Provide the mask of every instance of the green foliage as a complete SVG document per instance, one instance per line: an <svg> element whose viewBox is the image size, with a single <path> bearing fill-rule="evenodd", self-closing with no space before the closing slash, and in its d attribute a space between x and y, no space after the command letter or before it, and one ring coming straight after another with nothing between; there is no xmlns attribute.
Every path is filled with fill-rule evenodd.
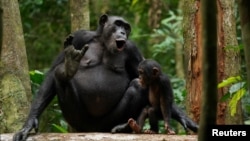
<svg viewBox="0 0 250 141"><path fill-rule="evenodd" d="M243 79L239 76L235 76L237 77L230 77L225 80L224 80L218 84L218 88L220 88L225 87L237 82L241 81Z"/></svg>
<svg viewBox="0 0 250 141"><path fill-rule="evenodd" d="M182 102L185 100L186 94L186 89L185 85L186 87L185 81L184 79L176 78L172 78L171 81L172 86L173 90L175 103L176 103L181 106L183 106L186 104Z"/></svg>
<svg viewBox="0 0 250 141"><path fill-rule="evenodd" d="M68 133L68 131L66 130L68 126L67 127L67 123L63 120L61 120L60 123L61 126L60 126L56 124L52 124L54 131L61 133Z"/></svg>
<svg viewBox="0 0 250 141"><path fill-rule="evenodd" d="M244 95L241 100L242 104L242 107L244 115L244 123L250 125L250 94L248 89Z"/></svg>
<svg viewBox="0 0 250 141"><path fill-rule="evenodd" d="M229 100L229 104L230 112L231 116L234 116L236 112L237 106L238 101L242 100L244 96L245 96L247 92L247 88L245 80L243 80L241 76L236 76L234 77L230 77L218 84L218 88L221 88L230 86L229 89L228 93L221 98L221 101L224 101Z"/></svg>
<svg viewBox="0 0 250 141"><path fill-rule="evenodd" d="M36 70L31 71L29 72L30 76L31 84L31 89L34 96L37 92L39 88L41 83L43 82L44 78L44 73L40 71Z"/></svg>
<svg viewBox="0 0 250 141"><path fill-rule="evenodd" d="M63 118L62 115L62 113L58 104L58 102L57 97L55 97L43 113L42 119L40 123L40 129L39 127L40 132L59 132L63 133L67 132L67 124ZM31 85L33 96L34 97L39 89L45 77L45 73L37 70L33 70L29 72L30 74Z"/></svg>
<svg viewBox="0 0 250 141"><path fill-rule="evenodd" d="M161 25L160 28L154 30L154 32L151 36L154 40L156 42L152 47L150 51L152 52L152 58L159 61L160 64L162 64L164 72L168 72L168 74L175 74L175 51L176 43L183 44L182 27L182 18L181 13L179 10L176 14L174 11L169 11L168 14L167 18L166 18L161 21Z"/></svg>
<svg viewBox="0 0 250 141"><path fill-rule="evenodd" d="M180 13L176 14L172 11L169 11L169 17L166 17L168 18L162 20L161 23L162 27L154 30L156 32L151 36L154 38L163 38L163 42L162 40L159 44L155 44L153 47L154 52L153 56L156 56L157 54L162 52L165 53L169 50L175 48L177 42L183 43L182 32L182 17Z"/></svg>
<svg viewBox="0 0 250 141"><path fill-rule="evenodd" d="M242 88L241 89L242 85L241 87L237 87L237 89L238 89L232 97L232 98L229 103L229 106L231 110L231 116L234 116L236 112L236 109L238 101L242 99L241 98L245 95L246 91L246 89Z"/></svg>
<svg viewBox="0 0 250 141"><path fill-rule="evenodd" d="M29 67L31 70L36 69L43 69L49 66L57 53L63 48L62 44L64 39L70 32L70 19L68 6L68 0L20 0L19 3L20 11L21 15L25 41L27 54L28 58Z"/></svg>
<svg viewBox="0 0 250 141"><path fill-rule="evenodd" d="M44 73L38 70L34 70L29 72L30 76L30 78L32 81L32 83L41 84L43 82L44 78Z"/></svg>

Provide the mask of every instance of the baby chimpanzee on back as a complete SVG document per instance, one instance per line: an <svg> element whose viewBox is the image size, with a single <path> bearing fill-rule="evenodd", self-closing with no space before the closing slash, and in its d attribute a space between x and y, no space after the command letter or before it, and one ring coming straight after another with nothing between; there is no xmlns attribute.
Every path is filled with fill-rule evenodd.
<svg viewBox="0 0 250 141"><path fill-rule="evenodd" d="M154 60L146 59L140 63L138 68L139 74L139 81L142 87L148 89L148 95L149 105L143 109L138 119L138 126L135 121L131 118L128 122L131 128L137 133L158 133L158 120L163 119L165 124L166 133L169 134L175 134L175 133L171 128L169 123L171 116L171 111L173 104L174 99L171 84L169 79L168 76L162 73L160 65L155 61ZM147 117L149 118L150 128L151 126L150 130L142 131L142 128Z"/></svg>

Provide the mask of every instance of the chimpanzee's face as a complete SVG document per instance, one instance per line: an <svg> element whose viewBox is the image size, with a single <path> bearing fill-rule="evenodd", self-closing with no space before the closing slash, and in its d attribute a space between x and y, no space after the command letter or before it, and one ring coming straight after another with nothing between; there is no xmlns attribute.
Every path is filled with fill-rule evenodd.
<svg viewBox="0 0 250 141"><path fill-rule="evenodd" d="M147 87L147 85L148 85L150 80L149 77L148 75L147 77L147 73L141 68L138 69L139 75L139 81L142 87Z"/></svg>
<svg viewBox="0 0 250 141"><path fill-rule="evenodd" d="M112 16L110 17L106 17L106 20L104 24L103 23L103 28L102 37L104 44L107 48L109 51L113 53L122 51L126 46L126 42L131 31L131 28L129 24L123 19L120 17Z"/></svg>

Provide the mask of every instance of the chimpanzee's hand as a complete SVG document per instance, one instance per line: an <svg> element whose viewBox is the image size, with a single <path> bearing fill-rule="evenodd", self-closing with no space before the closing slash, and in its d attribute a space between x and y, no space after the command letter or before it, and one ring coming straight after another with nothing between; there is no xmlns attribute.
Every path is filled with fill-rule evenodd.
<svg viewBox="0 0 250 141"><path fill-rule="evenodd" d="M13 141L25 141L27 138L30 131L34 128L36 134L38 132L38 128L39 124L38 123L38 119L36 118L30 118L25 124L22 129L13 136Z"/></svg>
<svg viewBox="0 0 250 141"><path fill-rule="evenodd" d="M87 43L85 46L84 44L84 47L80 50L75 49L73 45L71 45L66 48L65 47L64 53L65 51L65 69L66 77L71 78L75 74L77 70L81 59L84 55L86 51L87 51L89 46L88 45Z"/></svg>

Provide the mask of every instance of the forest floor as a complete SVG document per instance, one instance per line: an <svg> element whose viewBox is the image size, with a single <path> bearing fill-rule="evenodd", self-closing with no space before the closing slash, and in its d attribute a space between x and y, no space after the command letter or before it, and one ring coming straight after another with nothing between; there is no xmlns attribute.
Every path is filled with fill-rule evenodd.
<svg viewBox="0 0 250 141"><path fill-rule="evenodd" d="M30 135L27 141L197 141L197 135L176 135L156 134L120 134L100 133L41 133L34 135ZM0 141L12 141L13 134L9 133L10 134L0 134Z"/></svg>

